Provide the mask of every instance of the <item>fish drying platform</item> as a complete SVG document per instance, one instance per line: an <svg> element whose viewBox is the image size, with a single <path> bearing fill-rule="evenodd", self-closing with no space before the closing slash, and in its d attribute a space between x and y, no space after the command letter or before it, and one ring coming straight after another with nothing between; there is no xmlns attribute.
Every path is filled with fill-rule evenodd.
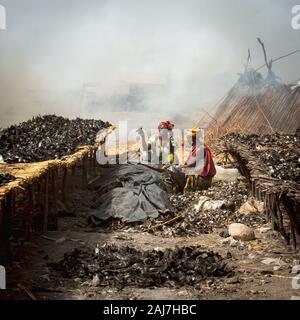
<svg viewBox="0 0 300 320"><path fill-rule="evenodd" d="M78 147L78 151L59 160L53 160L31 163L18 163L14 164L0 163L0 169L2 174L15 178L0 186L0 256L3 264L12 260L11 239L16 232L24 241L29 239L32 230L56 230L57 226L58 201L64 204L73 192L75 187L75 176L80 177L82 186L87 185L88 177L96 174L99 167L96 163L96 154L99 147L105 142L106 138L116 127L112 124L109 128L103 129L97 137L95 144Z"/></svg>
<svg viewBox="0 0 300 320"><path fill-rule="evenodd" d="M279 179L270 175L270 170L264 162L260 159L260 155L271 150L267 148L259 148L253 149L244 141L237 141L240 139L230 139L230 136L222 139L218 147L219 152L224 152L226 161L228 161L230 155L236 162L242 175L247 179L250 193L258 200L264 202L264 210L267 218L271 223L274 230L279 231L286 240L289 245L291 241L295 249L300 249L300 190L299 185L296 181ZM299 154L299 148L290 148L287 146L289 153ZM296 166L299 171L299 160L296 158ZM296 171L295 178L299 178L299 174Z"/></svg>

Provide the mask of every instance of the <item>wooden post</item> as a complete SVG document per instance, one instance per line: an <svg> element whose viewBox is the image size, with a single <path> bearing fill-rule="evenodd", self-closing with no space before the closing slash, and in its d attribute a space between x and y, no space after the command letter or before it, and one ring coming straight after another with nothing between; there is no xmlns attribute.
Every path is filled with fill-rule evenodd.
<svg viewBox="0 0 300 320"><path fill-rule="evenodd" d="M74 164L71 168L71 174L70 179L71 181L70 180L71 186L71 193L74 193L75 189L75 166Z"/></svg>
<svg viewBox="0 0 300 320"><path fill-rule="evenodd" d="M44 217L43 230L46 231L48 230L48 223L49 205L49 196L48 192L49 186L49 172L47 172L44 179Z"/></svg>
<svg viewBox="0 0 300 320"><path fill-rule="evenodd" d="M11 192L11 205L10 203L11 209L11 217L14 217L16 213L16 203L15 199L16 199L15 191L13 189Z"/></svg>
<svg viewBox="0 0 300 320"><path fill-rule="evenodd" d="M89 179L93 174L93 151L92 148L89 152L88 157L88 171Z"/></svg>
<svg viewBox="0 0 300 320"><path fill-rule="evenodd" d="M4 265L6 261L6 252L5 247L4 226L3 227L4 223L5 205L5 199L2 199L0 203L0 265Z"/></svg>
<svg viewBox="0 0 300 320"><path fill-rule="evenodd" d="M12 258L12 254L11 250L10 241L9 239L11 234L11 192L9 192L6 196L2 203L2 214L1 235L1 242L3 246L3 255L1 263L5 265L6 264L11 262Z"/></svg>
<svg viewBox="0 0 300 320"><path fill-rule="evenodd" d="M87 159L86 155L85 155L82 160L82 188L86 188L87 182L87 170L86 165Z"/></svg>
<svg viewBox="0 0 300 320"><path fill-rule="evenodd" d="M53 216L55 225L55 229L57 229L57 218L58 214L57 201L57 193L56 176L56 169L53 169L51 173L51 189L53 204Z"/></svg>
<svg viewBox="0 0 300 320"><path fill-rule="evenodd" d="M65 204L67 200L67 196L68 192L67 188L68 182L68 170L66 167L63 169L62 186L62 202Z"/></svg>
<svg viewBox="0 0 300 320"><path fill-rule="evenodd" d="M33 182L30 186L29 184L28 193L28 203L26 215L25 228L25 239L28 240L30 239L30 233L31 235L33 217L35 204L35 185Z"/></svg>
<svg viewBox="0 0 300 320"><path fill-rule="evenodd" d="M96 171L96 150L93 149L92 154L92 158L93 162L92 164L93 172L93 176L96 176L97 172Z"/></svg>

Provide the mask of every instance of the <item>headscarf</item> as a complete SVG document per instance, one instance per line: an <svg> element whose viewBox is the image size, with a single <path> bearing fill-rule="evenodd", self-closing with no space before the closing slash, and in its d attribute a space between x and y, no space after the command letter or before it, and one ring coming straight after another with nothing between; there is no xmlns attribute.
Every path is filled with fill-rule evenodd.
<svg viewBox="0 0 300 320"><path fill-rule="evenodd" d="M173 124L169 121L163 121L159 123L158 129L163 129L172 130L174 128L174 124Z"/></svg>

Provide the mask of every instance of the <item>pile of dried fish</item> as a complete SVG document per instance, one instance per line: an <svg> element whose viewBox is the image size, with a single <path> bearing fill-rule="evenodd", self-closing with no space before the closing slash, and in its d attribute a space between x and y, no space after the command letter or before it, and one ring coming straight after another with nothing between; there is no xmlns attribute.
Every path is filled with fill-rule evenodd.
<svg viewBox="0 0 300 320"><path fill-rule="evenodd" d="M277 133L272 135L251 135L231 134L224 137L223 140L230 144L243 144L248 146L253 150L254 150L258 157L269 169L269 173L272 177L284 180L291 180L300 183L300 134L290 135Z"/></svg>
<svg viewBox="0 0 300 320"><path fill-rule="evenodd" d="M1 186L15 180L16 178L13 176L9 174L0 174L0 186Z"/></svg>
<svg viewBox="0 0 300 320"><path fill-rule="evenodd" d="M214 184L209 190L188 193L181 195L171 195L171 204L177 209L177 213L168 212L162 213L158 219L154 220L149 220L146 225L137 227L144 231L159 234L165 237L180 236L194 236L212 232L216 229L221 229L232 223L242 223L252 227L257 227L267 222L264 214L246 215L242 214L238 210L243 203L247 201L248 197L248 192L246 184L242 181L237 181L231 182L225 181L221 181ZM224 206L219 209L197 211L195 207L201 196L206 196L213 200L224 200Z"/></svg>
<svg viewBox="0 0 300 320"><path fill-rule="evenodd" d="M80 278L84 281L90 281L97 286L113 286L121 288L126 286L145 287L173 287L192 286L197 284L209 277L217 277L232 276L233 272L226 264L219 254L196 247L186 247L171 249L167 249L163 251L157 249L144 251L140 251L129 247L104 244L102 247L96 248L95 254L91 255L77 249L65 255L63 260L56 264L52 264L49 266L67 278L73 277Z"/></svg>
<svg viewBox="0 0 300 320"><path fill-rule="evenodd" d="M14 125L0 131L0 153L6 163L33 162L44 161L54 159L60 159L63 157L74 153L79 146L93 144L97 134L100 130L109 126L109 123L100 120L80 119L79 118L72 120L53 115L46 115L44 116L38 116L28 121L22 123L18 125Z"/></svg>

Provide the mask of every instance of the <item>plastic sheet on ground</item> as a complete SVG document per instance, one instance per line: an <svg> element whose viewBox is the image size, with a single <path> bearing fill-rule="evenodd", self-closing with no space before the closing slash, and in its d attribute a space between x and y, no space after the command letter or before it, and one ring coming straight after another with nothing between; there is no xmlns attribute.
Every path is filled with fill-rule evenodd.
<svg viewBox="0 0 300 320"><path fill-rule="evenodd" d="M160 172L159 171L140 164L127 164L125 165L114 165L109 171L94 182L94 186L100 189L102 194L100 200L101 205L96 209L90 212L90 217L92 222L97 225L103 221L112 218L116 218L120 219L124 222L133 222L144 221L148 218L157 218L159 215L159 210L174 210L169 200L165 185L166 173Z"/></svg>

